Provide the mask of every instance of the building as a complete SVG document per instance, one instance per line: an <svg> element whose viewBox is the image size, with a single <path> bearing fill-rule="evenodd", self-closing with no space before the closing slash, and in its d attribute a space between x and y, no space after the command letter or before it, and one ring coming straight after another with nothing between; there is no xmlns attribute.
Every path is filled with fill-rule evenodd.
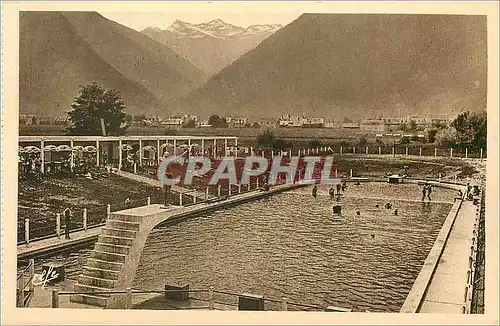
<svg viewBox="0 0 500 326"><path fill-rule="evenodd" d="M382 132L388 130L388 127L384 119L378 118L380 119L365 119L361 122L359 126L361 130L373 131Z"/></svg>
<svg viewBox="0 0 500 326"><path fill-rule="evenodd" d="M226 122L228 123L229 127L233 127L240 128L245 126L248 122L248 118L232 117L226 117Z"/></svg>
<svg viewBox="0 0 500 326"><path fill-rule="evenodd" d="M309 118L304 121L303 126L310 126L319 127L323 127L324 123L325 123L325 119L321 117L315 117L313 118Z"/></svg>
<svg viewBox="0 0 500 326"><path fill-rule="evenodd" d="M161 123L162 126L176 126L181 127L184 122L185 121L181 118L165 118Z"/></svg>
<svg viewBox="0 0 500 326"><path fill-rule="evenodd" d="M359 122L343 122L341 125L343 129L359 129L360 127L360 126Z"/></svg>
<svg viewBox="0 0 500 326"><path fill-rule="evenodd" d="M277 120L276 122L275 118L261 118L257 123L261 126L259 127L269 128L273 128L277 126Z"/></svg>
<svg viewBox="0 0 500 326"><path fill-rule="evenodd" d="M278 120L278 126L283 127L300 127L307 123L307 119L301 116L292 116L288 114L283 114Z"/></svg>

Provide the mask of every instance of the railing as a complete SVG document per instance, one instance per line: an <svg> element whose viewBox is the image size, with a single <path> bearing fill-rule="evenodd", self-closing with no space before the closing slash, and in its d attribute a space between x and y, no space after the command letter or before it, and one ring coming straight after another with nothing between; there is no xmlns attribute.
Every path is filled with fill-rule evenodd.
<svg viewBox="0 0 500 326"><path fill-rule="evenodd" d="M430 146L398 145L389 146L387 145L369 145L367 146L327 146L315 148L306 148L282 151L253 150L247 155L241 156L260 156L268 158L273 158L276 156L305 156L323 154L327 153L332 154L342 154L347 155L351 154L362 155L369 155L418 156L437 157L460 158L477 158L482 159L486 158L486 150L482 148L478 150L460 149L449 148L449 149Z"/></svg>
<svg viewBox="0 0 500 326"><path fill-rule="evenodd" d="M135 290L128 288L124 291L83 292L61 292L57 289L52 290L51 304L52 308L59 308L60 304L59 300L59 296L75 295L122 295L124 298L124 305L125 309L133 309L132 299L134 294L161 294L165 296L168 294L174 294L176 295L183 294L185 300L189 299L194 301L207 303L203 305L183 307L169 305L173 309L189 309L224 310L247 310L241 309L240 298L256 300L262 303L257 310L306 310L319 311L342 312L351 312L353 309L331 306L325 306L306 304L290 301L285 297L279 299L269 298L262 296L256 296L245 294L239 294L227 291L215 290L212 286L207 289L186 289L164 290ZM191 294L205 294L204 297L189 295ZM272 309L265 309L265 304ZM224 309L223 307L232 307L229 309Z"/></svg>
<svg viewBox="0 0 500 326"><path fill-rule="evenodd" d="M18 273L17 280L17 294L16 307L26 307L33 296L34 290L33 280L35 271L34 266L34 259L30 259L26 267L22 271Z"/></svg>
<svg viewBox="0 0 500 326"><path fill-rule="evenodd" d="M469 267L467 273L467 283L465 289L464 297L463 314L470 314L471 312L473 295L475 284L478 280L476 280L476 265L478 253L479 224L483 214L484 214L484 191L480 191L480 198L477 207L475 217L473 232L471 240L472 244L470 248L469 259Z"/></svg>

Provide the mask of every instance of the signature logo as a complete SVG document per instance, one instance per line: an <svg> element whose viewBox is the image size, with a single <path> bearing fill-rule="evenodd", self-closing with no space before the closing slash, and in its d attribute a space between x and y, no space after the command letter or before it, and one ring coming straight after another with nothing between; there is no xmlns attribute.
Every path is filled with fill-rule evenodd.
<svg viewBox="0 0 500 326"><path fill-rule="evenodd" d="M49 268L45 270L43 270L41 275L37 275L33 277L32 284L35 286L40 286L40 284L43 289L45 285L45 284L51 281L59 278L59 273L51 266L49 266Z"/></svg>

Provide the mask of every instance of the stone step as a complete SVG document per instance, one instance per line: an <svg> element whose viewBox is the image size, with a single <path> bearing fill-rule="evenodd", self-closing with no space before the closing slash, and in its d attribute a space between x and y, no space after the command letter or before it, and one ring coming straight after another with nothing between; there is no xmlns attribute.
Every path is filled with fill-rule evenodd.
<svg viewBox="0 0 500 326"><path fill-rule="evenodd" d="M114 244L124 246L132 246L133 239L129 238L119 237L107 235L102 235L102 234L98 236L98 243Z"/></svg>
<svg viewBox="0 0 500 326"><path fill-rule="evenodd" d="M132 222L117 220L109 220L107 224L110 228L137 231L139 230L140 223L138 222Z"/></svg>
<svg viewBox="0 0 500 326"><path fill-rule="evenodd" d="M96 295L79 294L75 294L70 296L70 301L73 302L81 303L94 306L106 307L107 297Z"/></svg>
<svg viewBox="0 0 500 326"><path fill-rule="evenodd" d="M111 288L105 288L94 286L77 283L75 283L74 286L74 292L81 293L89 294L92 295L96 295L100 297L108 297L112 294L106 292L111 292L115 290Z"/></svg>
<svg viewBox="0 0 500 326"><path fill-rule="evenodd" d="M90 257L92 258L88 258L87 263L89 267L102 269L115 271L117 272L121 272L123 263L117 262L107 261L102 259L94 258Z"/></svg>
<svg viewBox="0 0 500 326"><path fill-rule="evenodd" d="M94 249L91 253L91 257L97 259L98 259L109 262L113 262L124 263L125 261L126 255L115 253L113 253L105 252Z"/></svg>
<svg viewBox="0 0 500 326"><path fill-rule="evenodd" d="M135 231L118 229L111 228L107 226L106 226L102 228L101 234L105 235L109 235L111 236L128 238L132 239L135 238L136 233Z"/></svg>
<svg viewBox="0 0 500 326"><path fill-rule="evenodd" d="M111 253L115 253L124 255L128 255L130 248L129 246L123 246L112 244L97 243L96 242L95 247L96 250Z"/></svg>
<svg viewBox="0 0 500 326"><path fill-rule="evenodd" d="M118 272L116 271L105 269L96 268L88 266L84 266L83 275L106 279L111 280L118 280L118 276L119 276Z"/></svg>
<svg viewBox="0 0 500 326"><path fill-rule="evenodd" d="M82 274L78 278L78 284L93 286L103 288L114 289L114 286L116 282L116 280L112 280L90 276Z"/></svg>
<svg viewBox="0 0 500 326"><path fill-rule="evenodd" d="M128 222L141 222L141 217L130 215L124 215L116 213L111 213L113 214L110 214L108 221L112 220Z"/></svg>

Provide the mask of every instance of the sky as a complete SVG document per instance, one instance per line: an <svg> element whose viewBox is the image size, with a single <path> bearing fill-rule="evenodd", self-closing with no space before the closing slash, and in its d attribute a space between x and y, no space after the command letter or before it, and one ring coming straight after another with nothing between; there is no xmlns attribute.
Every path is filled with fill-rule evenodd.
<svg viewBox="0 0 500 326"><path fill-rule="evenodd" d="M177 19L190 23L201 23L208 22L215 19L221 19L227 23L246 28L250 25L261 24L276 24L287 25L300 16L302 12L276 12L272 13L260 12L219 12L213 11L209 12L205 11L196 12L192 10L187 11L157 12L99 12L100 14L109 19L138 31L140 31L147 27L158 27L161 29L166 29Z"/></svg>

